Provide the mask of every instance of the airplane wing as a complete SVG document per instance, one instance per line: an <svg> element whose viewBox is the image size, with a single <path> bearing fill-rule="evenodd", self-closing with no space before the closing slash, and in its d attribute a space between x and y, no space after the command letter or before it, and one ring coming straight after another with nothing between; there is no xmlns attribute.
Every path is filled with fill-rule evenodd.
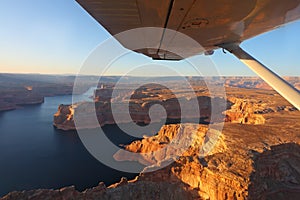
<svg viewBox="0 0 300 200"><path fill-rule="evenodd" d="M300 92L245 51L238 44L250 38L274 29L285 24L300 19L300 0L75 0L103 26L126 48L137 52L142 53L155 59L170 60L178 60L202 53L206 53L210 54L213 50L221 47L229 51L250 68L300 111ZM161 31L155 32L155 41L152 34L146 31L141 33L138 38L129 38L115 35L124 31L144 27L159 27ZM178 42L179 31L198 42L199 46L190 45L185 40ZM133 48L137 40L141 43L147 44L154 41L154 45L140 49ZM182 51L169 51L170 47Z"/></svg>
<svg viewBox="0 0 300 200"><path fill-rule="evenodd" d="M97 20L100 24L106 28L111 35L114 35L127 30L144 27L158 27L171 29L183 33L197 41L204 48L200 49L196 49L183 46L179 47L192 56L201 53L219 48L220 45L230 43L239 43L250 38L274 29L289 22L296 20L300 18L300 0L76 0L81 6ZM170 45L172 37L161 32L159 36L160 42L155 49L142 49L133 51L142 53L155 59L180 60L180 56L167 52L159 48L164 45ZM131 49L121 38L119 41L125 48ZM142 39L147 41L147 35ZM162 44L167 40L169 44Z"/></svg>

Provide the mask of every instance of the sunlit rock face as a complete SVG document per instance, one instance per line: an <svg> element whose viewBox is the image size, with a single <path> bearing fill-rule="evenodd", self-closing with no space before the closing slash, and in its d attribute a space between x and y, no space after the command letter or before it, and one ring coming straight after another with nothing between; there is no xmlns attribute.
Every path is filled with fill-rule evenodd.
<svg viewBox="0 0 300 200"><path fill-rule="evenodd" d="M226 111L222 111L222 109L214 108L219 112L224 114L219 116L218 122L224 121L232 123L249 124L257 125L265 123L265 119L264 114L286 111L293 111L297 110L293 106L287 105L270 105L266 102L260 100L246 99L231 97L224 104L224 100L220 98L212 98L205 96L201 96L197 98L199 105L200 115L196 115L193 111L194 107L187 103L185 109L190 110L185 116L181 115L179 102L172 99L161 101L156 99L148 100L138 100L132 101L128 104L123 103L117 103L114 109L118 111L116 113L119 117L118 123L128 123L132 121L136 123L142 123L147 124L151 122L158 122L164 119L160 115L149 117L149 110L152 105L159 104L165 108L168 119L179 120L183 118L188 119L194 119L198 117L201 119L207 119L206 123L210 122L212 111L212 106L211 102L215 100L215 105L226 104ZM63 130L75 130L74 115L75 112L81 113L85 115L85 117L81 119L85 121L83 127L75 127L80 129L85 128L94 128L108 124L115 124L115 122L112 111L112 104L108 102L86 102L82 103L78 103L74 105L60 105L57 112L54 116L54 126ZM95 124L90 123L96 112L97 119L99 123ZM127 112L131 115L128 117Z"/></svg>
<svg viewBox="0 0 300 200"><path fill-rule="evenodd" d="M214 112L220 113L218 117L215 117L215 122L219 122L223 120L224 116L220 114L226 110L228 102L221 98L211 98L207 96L201 96L194 99L187 99L183 98L179 100L173 99L175 98L160 100L162 99L132 99L128 102L102 102L104 101L96 102L84 102L71 105L60 105L57 112L54 116L54 121L53 123L56 128L64 130L75 130L74 114L78 114L81 121L80 126L76 126L77 129L92 128L109 124L116 124L114 115L118 115L118 123L124 124L132 122L139 123L148 124L151 122L159 122L163 120L176 120L180 121L182 119L187 120L191 119L193 121L198 122L204 119L208 119L203 123L209 123L212 112L212 100L215 105L218 105L214 107ZM151 119L149 113L149 112L152 106L159 104L167 115L162 115L161 112L152 112ZM92 123L95 115L98 123ZM184 115L181 111L181 107L184 107L185 113ZM195 106L192 102L197 102L199 103Z"/></svg>
<svg viewBox="0 0 300 200"><path fill-rule="evenodd" d="M296 111L297 109L291 105L274 91L253 89L231 88L226 88L227 97L210 97L208 89L201 86L195 89L195 94L193 95L186 89L179 89L174 92L162 87L162 88L145 87L132 93L130 89L117 89L114 91L111 87L98 89L95 93L94 102L83 102L72 105L60 105L57 112L54 116L54 126L63 130L75 130L74 114L78 114L82 116L80 126L77 124L76 129L93 128L110 124L127 123L132 122L146 124L153 122L159 122L164 119L179 121L183 119L194 119L199 118L200 123L214 123L223 121L232 123L249 124L257 125L265 123L265 115L271 113ZM161 112L155 113L150 117L149 112L154 105L160 105L166 115L161 115ZM211 116L215 113L220 113L216 118ZM118 116L117 123L116 123L114 114ZM96 115L97 124L92 118Z"/></svg>
<svg viewBox="0 0 300 200"><path fill-rule="evenodd" d="M58 110L54 115L54 118L53 123L58 129L65 130L74 130L75 128L74 120L73 119L74 109L72 105L59 105Z"/></svg>
<svg viewBox="0 0 300 200"><path fill-rule="evenodd" d="M258 77L226 77L225 80L225 86L230 87L245 88L249 88L249 89L253 88L267 90L272 90L274 89L270 86L260 78ZM298 89L300 88L299 81L300 83L300 77L283 77L287 82Z"/></svg>
<svg viewBox="0 0 300 200"><path fill-rule="evenodd" d="M234 154L229 150L225 139L225 135L220 135L213 149L204 157L200 154L202 148L205 142L205 138L208 128L206 125L184 124L180 125L172 125L164 126L157 135L150 138L146 138L141 141L135 142L125 147L128 151L145 153L152 152L152 154L140 157L138 161L145 164L147 162L154 162L163 158L168 159L169 154L174 156L177 152L164 151L156 155L155 152L169 144L176 135L173 133L180 133L179 129L184 129L184 132L190 133L190 135L183 134L188 138L180 138L180 141L187 139L190 143L189 147L182 153L178 154L179 158L175 160L172 164L165 168L152 172L146 173L156 166L145 168L144 172L138 177L138 181L162 182L160 181L184 183L189 186L188 190L192 193L195 199L223 199L227 196L230 200L236 197L241 197L238 199L245 199L247 195L247 187L250 179L244 179L240 176L247 176L251 173L252 167L252 163L250 159L244 161L243 166L238 166L241 168L236 170L239 159L245 159L238 155ZM131 158L116 154L117 159L134 160ZM237 172L231 172L234 168Z"/></svg>
<svg viewBox="0 0 300 200"><path fill-rule="evenodd" d="M149 199L201 199L214 200L235 199L240 200L253 199L257 200L272 199L298 199L300 191L300 136L300 112L298 111L274 91L270 91L233 88L227 89L226 110L221 110L225 124L222 129L218 130L219 121L210 124L188 123L163 125L156 135L147 136L122 147L128 152L135 153L139 156L133 156L122 151L117 152L113 157L118 161L136 161L148 166L133 180L127 180L123 178L120 182L107 187L102 183L95 187L79 193L72 186L58 190L41 190L18 192L11 193L2 199L8 200L13 199ZM73 105L61 105L54 117L54 125L58 128L66 130L75 129L74 122L74 112L79 111L87 111L87 115L93 111L87 105L92 104L96 110L97 117L100 125L115 123L109 110L111 105L105 101L96 101L96 106L92 103L81 103ZM169 93L160 97L152 96L146 92L136 94L132 99L121 95L113 102L131 101L131 108L134 114L141 112L142 114L132 116L137 121L146 122L149 118L147 109L153 102L160 103L166 102L173 103L174 108L167 111L172 117L176 116L176 102ZM198 96L203 116L210 118L210 107L212 99L208 96L207 92L199 92ZM173 160L167 166L160 168L166 161ZM88 116L85 129L91 126ZM214 136L214 140L207 139L207 135ZM178 146L171 146L174 142ZM210 150L203 153L203 149ZM125 124L129 119L124 119Z"/></svg>
<svg viewBox="0 0 300 200"><path fill-rule="evenodd" d="M230 109L225 112L226 114L225 121L228 122L234 123L249 124L264 124L265 122L265 118L260 114L256 114L256 110L263 106L259 104L250 100L234 98L230 98L231 102L233 102L233 106Z"/></svg>
<svg viewBox="0 0 300 200"><path fill-rule="evenodd" d="M205 136L209 130L206 125L185 124L177 125L169 125L165 126L159 131L158 135L138 141L134 142L126 147L127 150L133 152L152 152L152 154L140 157L138 161L142 163L148 162L155 162L161 158L155 156L155 152L169 144L176 135L175 133L179 133L178 129L183 128L193 136L195 140L191 140L191 145L170 165L157 171L149 172L156 165L144 169L144 172L140 174L134 182L141 182L145 181L149 182L162 183L162 182L184 184L194 199L211 199L215 200L232 199L273 199L277 197L284 199L295 199L299 194L299 190L300 142L299 134L300 128L300 124L293 124L299 120L299 113L294 113L291 118L281 113L280 116L268 118L265 124L256 126L239 124L226 124L213 149L206 156L202 157L200 153L202 148ZM280 117L288 119L289 123L285 124L285 128L291 129L288 134L280 131L275 133L267 130L278 131L283 125L279 124L271 124L276 120L281 120ZM132 158L118 155L119 159L132 160ZM163 154L168 157L168 152Z"/></svg>
<svg viewBox="0 0 300 200"><path fill-rule="evenodd" d="M157 135L134 142L124 147L129 152L150 152L150 155L142 156L137 161L146 164L153 164L146 168L133 180L128 181L124 178L118 183L107 187L102 183L95 187L82 192L76 191L72 186L58 190L42 190L14 192L2 198L6 200L15 199L150 199L206 199L213 200L236 199L240 200L253 199L297 199L300 193L299 173L300 159L300 140L299 135L300 127L299 123L300 112L292 112L287 114L283 113L268 117L264 125L251 125L226 123L212 150L203 155L201 150L205 142L205 138L209 130L208 125L188 124L174 124L163 126ZM164 152L164 155L155 153L168 145L176 138L178 133L185 137L179 139L185 147L183 153L177 150ZM173 160L175 160L165 167L160 169L157 161L179 153ZM132 158L123 156L117 153L116 157L120 160L132 160ZM273 123L285 119L285 124ZM281 131L283 126L289 132ZM188 140L190 145L185 145ZM159 169L152 171L155 167ZM185 134L177 130L182 130Z"/></svg>
<svg viewBox="0 0 300 200"><path fill-rule="evenodd" d="M33 90L33 86L25 86L25 89L28 91L32 91Z"/></svg>

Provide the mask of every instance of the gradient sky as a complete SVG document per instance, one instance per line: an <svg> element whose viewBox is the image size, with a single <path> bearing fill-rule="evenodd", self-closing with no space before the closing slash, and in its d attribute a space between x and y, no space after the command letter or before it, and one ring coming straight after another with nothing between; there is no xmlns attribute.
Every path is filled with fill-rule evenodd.
<svg viewBox="0 0 300 200"><path fill-rule="evenodd" d="M110 36L108 32L91 17L73 0L0 0L0 72L17 73L35 73L58 74L77 74L85 60L93 49ZM300 76L300 21L297 21L269 33L264 34L244 42L241 46L280 75L289 76ZM207 58L202 58L206 56L197 56L192 59L199 64L205 66L204 61L208 59L212 61L219 71L220 75L254 75L250 70L230 54L223 54L221 50L217 50L214 55ZM110 70L106 75L121 75L125 73L129 66L151 61L144 56L133 53L113 64L115 67ZM174 62L170 64L166 61L157 63L172 66L181 73L188 75L196 75L193 71L187 69L186 64L182 61L178 63ZM136 71L136 75L152 74L153 70L147 70ZM158 74L163 75L171 75L167 70L163 70ZM89 71L88 73L97 75L97 71ZM208 75L210 71L202 73ZM211 72L214 75L219 75Z"/></svg>

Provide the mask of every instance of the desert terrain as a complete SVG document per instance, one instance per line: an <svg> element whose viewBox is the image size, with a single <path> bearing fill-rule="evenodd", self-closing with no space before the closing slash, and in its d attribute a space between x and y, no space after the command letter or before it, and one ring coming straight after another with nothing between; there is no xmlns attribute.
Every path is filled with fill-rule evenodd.
<svg viewBox="0 0 300 200"><path fill-rule="evenodd" d="M151 84L140 88L133 93L128 89L128 85L124 84L122 89L112 99L111 96L114 84L108 83L95 91L94 102L83 102L72 105L58 105L58 111L54 115L53 126L66 131L75 129L74 118L74 113L81 112L86 113L86 127L75 127L79 129L94 128L94 124L89 124L90 104L95 106L99 126L116 123L110 108L114 104L118 105L129 104L131 119L125 118L120 122L127 123L132 120L136 123L150 124L149 109L153 104L159 104L165 108L167 116L170 122L162 126L156 135L146 137L142 137L131 143L125 144L124 149L129 152L140 153L138 158L129 156L119 151L113 157L119 161L137 161L142 164L150 165L143 170L134 180L128 180L124 177L119 183L107 186L99 179L99 185L84 191L78 191L72 186L55 190L51 189L42 189L30 191L12 192L2 198L3 200L18 199L177 199L199 199L212 200L235 199L241 200L248 199L297 199L300 195L300 112L274 91L265 86L259 79L255 78L236 77L225 80L226 99L212 96L202 80L191 80L200 111L199 123L180 122L182 116L186 119L198 117L193 115L181 115L179 101L184 102L192 101L194 97L190 92L180 87L181 84L175 81L176 89L171 91L161 85ZM180 146L185 148L185 152L167 147L176 139ZM172 159L171 164L159 170L152 170L159 166L166 160ZM216 118L212 118L212 105L221 105L214 108L220 115ZM291 84L298 86L300 78L288 78ZM223 82L219 79L209 79L217 85ZM204 153L205 148L212 146L212 150ZM224 121L224 126L220 132L219 128ZM123 110L119 109L119 113L122 117ZM193 107L186 107L191 111ZM154 119L160 120L159 116Z"/></svg>
<svg viewBox="0 0 300 200"><path fill-rule="evenodd" d="M25 105L40 104L44 102L44 97L64 95L71 95L73 91L73 84L76 76L66 75L65 76L59 75L52 75L30 74L8 74L0 73L0 94L1 92L0 101L0 111L6 111L16 109ZM86 77L82 77L82 92L88 89L90 86L91 79L96 77Z"/></svg>

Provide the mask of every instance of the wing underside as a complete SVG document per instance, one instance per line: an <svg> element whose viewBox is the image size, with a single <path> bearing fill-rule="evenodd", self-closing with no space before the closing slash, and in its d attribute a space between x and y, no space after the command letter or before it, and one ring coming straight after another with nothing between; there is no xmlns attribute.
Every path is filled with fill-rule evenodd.
<svg viewBox="0 0 300 200"><path fill-rule="evenodd" d="M142 53L155 59L160 59L177 60L183 58L175 54L167 51L162 47L173 45L177 45L175 33L179 32L183 33L190 37L199 43L204 48L191 48L181 43L179 47L191 56L218 48L220 44L235 43L239 43L250 38L274 29L289 22L294 21L300 18L300 0L208 0L121 0L117 1L109 0L77 0L77 2L113 35L132 29L146 27L157 27L170 29L175 31L167 34L163 31L156 33L160 40L154 48L132 49L137 52ZM130 50L132 48L121 38L117 38L122 45ZM142 39L146 42L149 40L146 33Z"/></svg>

